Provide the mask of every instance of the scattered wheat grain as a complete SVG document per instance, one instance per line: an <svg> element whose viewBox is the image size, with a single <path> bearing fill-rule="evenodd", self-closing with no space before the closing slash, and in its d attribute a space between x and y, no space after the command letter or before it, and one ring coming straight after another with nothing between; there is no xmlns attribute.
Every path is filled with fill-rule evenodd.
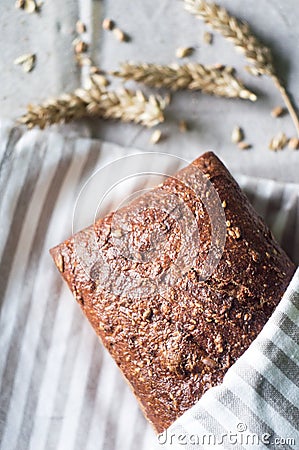
<svg viewBox="0 0 299 450"><path fill-rule="evenodd" d="M87 29L85 24L80 20L78 20L76 24L76 31L78 34L82 34L86 32L86 28Z"/></svg>
<svg viewBox="0 0 299 450"><path fill-rule="evenodd" d="M185 120L181 120L179 123L179 131L182 133L184 133L188 131L188 126Z"/></svg>
<svg viewBox="0 0 299 450"><path fill-rule="evenodd" d="M154 131L150 138L150 142L153 144L156 144L161 140L162 134L161 130L158 130L158 129Z"/></svg>
<svg viewBox="0 0 299 450"><path fill-rule="evenodd" d="M232 142L232 143L237 144L244 140L244 133L242 129L238 126L237 126L233 129L231 138Z"/></svg>
<svg viewBox="0 0 299 450"><path fill-rule="evenodd" d="M281 150L285 148L288 142L288 139L285 133L281 132L272 138L269 144L269 149L275 151Z"/></svg>
<svg viewBox="0 0 299 450"><path fill-rule="evenodd" d="M238 148L242 150L246 150L252 148L252 145L244 141L242 141L238 143Z"/></svg>
<svg viewBox="0 0 299 450"><path fill-rule="evenodd" d="M109 18L105 18L102 23L102 28L105 30L111 30L113 29L115 25L114 21Z"/></svg>
<svg viewBox="0 0 299 450"><path fill-rule="evenodd" d="M271 112L271 116L275 118L278 118L284 115L286 111L286 109L285 108L281 106L276 106L278 107L273 108Z"/></svg>
<svg viewBox="0 0 299 450"><path fill-rule="evenodd" d="M179 58L184 58L190 56L194 52L194 48L192 47L178 47L176 51L176 57Z"/></svg>
<svg viewBox="0 0 299 450"><path fill-rule="evenodd" d="M203 40L206 44L211 45L213 42L213 34L209 32L205 32L203 36Z"/></svg>
<svg viewBox="0 0 299 450"><path fill-rule="evenodd" d="M299 139L296 137L294 137L290 139L288 143L288 146L290 149L297 150L299 149Z"/></svg>
<svg viewBox="0 0 299 450"><path fill-rule="evenodd" d="M24 54L14 60L14 64L17 65L21 65L23 69L23 71L27 73L32 71L34 68L36 60L36 55L31 53L27 53L29 54Z"/></svg>

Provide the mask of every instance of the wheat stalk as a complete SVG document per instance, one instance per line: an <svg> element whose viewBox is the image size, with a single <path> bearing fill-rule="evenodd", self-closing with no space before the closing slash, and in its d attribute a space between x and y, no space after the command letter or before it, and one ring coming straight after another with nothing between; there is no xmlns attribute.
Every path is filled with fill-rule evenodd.
<svg viewBox="0 0 299 450"><path fill-rule="evenodd" d="M134 122L149 127L156 125L164 121L163 111L167 104L168 100L160 97L151 95L147 98L140 90L135 92L124 89L118 92L112 91L108 91L97 83L96 76L91 76L91 89L78 89L69 94L64 94L59 97L47 100L42 105L29 105L27 113L18 119L18 123L25 124L29 129L37 126L42 129L49 125L57 123L64 123L87 116L98 117L106 119L118 119L125 122Z"/></svg>
<svg viewBox="0 0 299 450"><path fill-rule="evenodd" d="M182 89L198 90L208 94L231 98L241 98L253 101L257 99L256 95L249 91L233 74L232 68L226 67L205 66L201 64L190 63L183 65L173 64L165 66L154 64L148 64L144 63L140 64L127 63L123 63L118 71L111 73L115 76L120 77L126 80L132 80L143 83L151 87L159 88L164 87L175 91Z"/></svg>
<svg viewBox="0 0 299 450"><path fill-rule="evenodd" d="M209 3L204 0L184 0L185 4L185 9L196 16L201 18L215 30L223 35L227 39L233 43L236 49L243 53L252 66L247 69L254 75L267 75L272 79L276 87L280 92L296 128L299 137L299 120L295 109L286 90L281 81L278 77L273 62L273 58L271 50L257 39L251 30L248 24L243 22L232 16L223 8L218 5L213 3Z"/></svg>

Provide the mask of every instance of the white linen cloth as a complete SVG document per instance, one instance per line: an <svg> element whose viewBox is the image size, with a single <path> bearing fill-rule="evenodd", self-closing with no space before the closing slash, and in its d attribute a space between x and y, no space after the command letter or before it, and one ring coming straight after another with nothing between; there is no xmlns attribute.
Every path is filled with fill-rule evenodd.
<svg viewBox="0 0 299 450"><path fill-rule="evenodd" d="M76 136L76 132L66 135L54 130L25 132L5 122L0 122L0 218L0 309L0 450L39 450L146 450L166 447L158 443L151 428L144 419L132 394L107 352L103 348L60 277L48 253L49 249L70 236L72 211L77 194L87 178L99 166L126 154L130 151L113 144ZM230 371L223 386L209 392L169 430L175 432L177 427L200 434L204 430L219 434L226 428L233 432L239 422L245 424L249 432L270 432L272 437L296 438L296 445L274 446L266 448L298 448L298 369L299 361L298 338L298 299L294 293L298 279L297 274L279 308L258 339L244 356L251 359L243 366L241 360ZM263 215L278 239L294 261L299 263L299 186L292 184L283 184L239 176L238 180L259 212ZM255 420L257 416L264 424L258 429ZM243 400L240 389L247 393ZM245 448L243 444L232 448ZM236 398L244 402L235 402ZM214 448L206 446L197 448Z"/></svg>

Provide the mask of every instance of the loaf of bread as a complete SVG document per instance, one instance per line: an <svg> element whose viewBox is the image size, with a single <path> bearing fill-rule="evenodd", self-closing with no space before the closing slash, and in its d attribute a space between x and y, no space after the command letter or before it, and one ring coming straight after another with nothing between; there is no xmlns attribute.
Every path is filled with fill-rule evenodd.
<svg viewBox="0 0 299 450"><path fill-rule="evenodd" d="M221 383L227 370L248 347L261 330L281 298L296 269L225 167L213 152L204 154L179 173L118 211L108 215L51 250L51 254L58 268L95 331L116 362L135 394L145 415L157 432L162 432L187 410L211 387ZM202 194L208 201L211 190L216 192L221 208L217 221L211 218ZM216 245L211 263L212 273L203 272L204 264ZM197 189L204 178L210 186ZM222 249L221 232L223 226L225 241ZM215 224L216 240L211 232Z"/></svg>

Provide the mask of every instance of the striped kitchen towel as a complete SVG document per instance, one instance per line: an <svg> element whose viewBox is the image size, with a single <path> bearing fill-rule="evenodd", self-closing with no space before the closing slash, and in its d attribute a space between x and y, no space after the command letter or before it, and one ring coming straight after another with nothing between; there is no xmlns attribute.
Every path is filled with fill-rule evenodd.
<svg viewBox="0 0 299 450"><path fill-rule="evenodd" d="M151 428L144 419L132 394L110 357L103 348L57 273L47 250L71 235L71 218L75 200L84 182L97 167L129 153L127 149L115 145L76 136L75 132L65 135L57 131L25 131L0 121L0 256L0 446L0 450L145 450L167 448L162 436L157 440ZM298 319L295 293L297 274L289 288L289 295L281 303L276 313L247 353L249 360L240 359L227 375L224 385L207 393L196 405L168 430L168 436L182 430L186 438L196 431L199 439L204 432L220 437L221 432L266 435L270 433L271 442L259 444L258 448L298 448L298 378ZM238 180L259 212L263 215L278 239L293 260L299 264L299 185L283 184L240 176ZM195 447L192 442L181 443L173 438L172 448L213 448L214 442ZM225 441L220 448L247 448L244 443L233 443ZM272 444L274 438L295 439L297 446L290 441L286 444Z"/></svg>

